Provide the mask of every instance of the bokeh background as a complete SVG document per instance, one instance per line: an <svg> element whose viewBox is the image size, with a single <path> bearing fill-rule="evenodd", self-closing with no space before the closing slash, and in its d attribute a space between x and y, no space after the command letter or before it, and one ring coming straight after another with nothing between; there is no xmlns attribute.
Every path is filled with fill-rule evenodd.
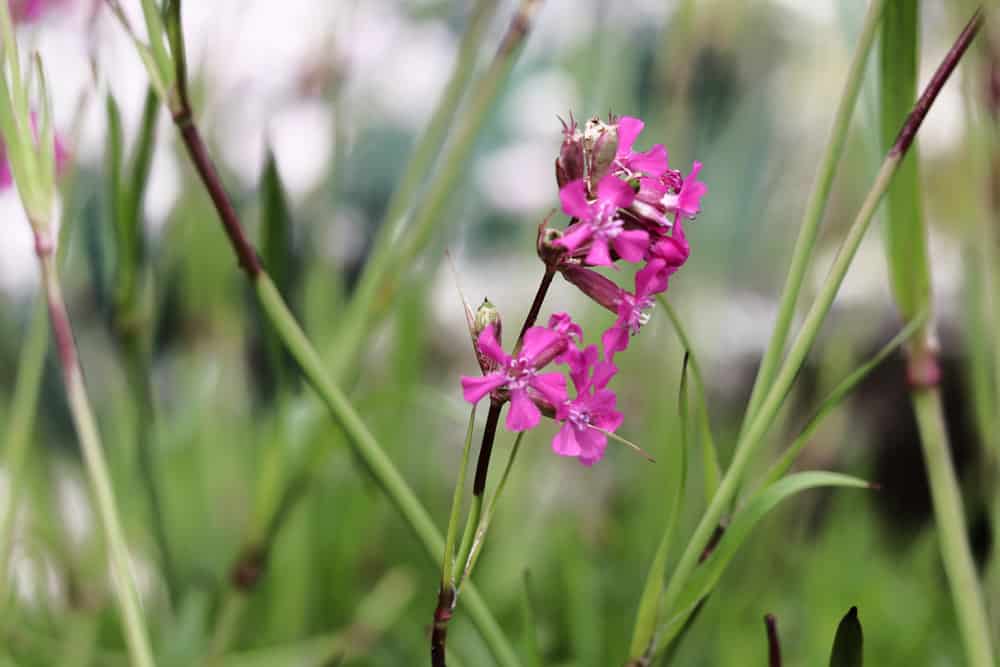
<svg viewBox="0 0 1000 667"><path fill-rule="evenodd" d="M347 390L369 425L443 529L447 517L468 414L457 381L476 369L455 282L473 303L489 296L512 332L524 316L543 268L534 253L536 226L559 202L552 164L561 139L559 117L628 114L647 120L640 146L665 143L675 169L700 159L708 189L700 217L688 227L693 253L667 294L686 322L707 377L712 425L725 463L770 328L792 245L865 9L862 0L662 1L544 0L522 53L424 253L412 264L388 320L370 331ZM59 129L71 152L62 211L70 230L65 282L88 382L98 413L156 641L181 665L210 640L233 563L249 537L261 496L317 442L329 443L280 529L267 571L237 623L235 647L250 664L314 664L291 659L303 640L345 631L361 665L422 665L439 574L305 387L277 397L248 293L210 206L166 117L160 119L149 190L143 204L155 292L155 456L170 540L185 590L173 607L164 594L136 463L136 412L109 329L113 276L107 209L106 94L121 106L127 144L135 143L148 79L127 36L99 1L65 0L20 30L46 61ZM332 355L338 322L394 187L454 65L471 3L429 0L187 0L184 10L197 113L231 194L256 237L262 168L270 148L290 198L295 268L289 296L319 349ZM962 652L938 552L901 361L888 362L818 433L799 465L848 472L882 484L881 492L810 492L769 515L740 552L678 651L675 665L765 665L764 613L776 614L788 665L825 665L837 621L856 604L866 631L866 659L872 665L959 665ZM606 458L590 470L550 452L552 425L530 433L474 579L511 637L521 637L522 576L529 570L538 636L546 665L619 665L626 654L639 593L667 512L663 470L613 443ZM6 639L19 664L59 664L58 655L88 655L79 664L110 664L124 656L97 529L53 358L46 374L14 560L19 621ZM977 555L989 554L979 437L967 394L970 366L963 351L963 233L987 187L965 171L975 98L986 76L972 59L942 94L919 137L946 374L945 397ZM898 329L877 229L861 251L759 470L763 471L828 389ZM620 432L655 456L678 444L677 393L683 351L662 312L623 355L616 384L626 421ZM30 235L15 191L0 194L0 422L5 423L20 349L38 282ZM822 232L822 247L833 250L858 207L878 164L875 79L866 82ZM956 2L922 2L924 82L962 24ZM544 312L571 310L595 339L612 317L558 280ZM493 664L460 606L448 642L457 665ZM506 0L479 48L480 68L489 61L517 3ZM694 462L682 528L689 532L703 504L700 469ZM832 256L821 251L812 284L818 284ZM502 463L513 437L503 432L494 457ZM0 503L10 484L0 466ZM359 623L359 607L380 620Z"/></svg>

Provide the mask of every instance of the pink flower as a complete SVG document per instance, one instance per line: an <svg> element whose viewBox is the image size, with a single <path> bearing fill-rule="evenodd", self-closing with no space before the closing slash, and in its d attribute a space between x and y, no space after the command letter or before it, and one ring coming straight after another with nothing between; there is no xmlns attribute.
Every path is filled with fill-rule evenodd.
<svg viewBox="0 0 1000 667"><path fill-rule="evenodd" d="M668 212L676 213L676 220L682 217L691 218L697 215L700 210L700 200L707 192L707 187L704 183L697 180L697 176L703 165L696 160L689 175L684 179L682 187L676 195L666 194L661 201Z"/></svg>
<svg viewBox="0 0 1000 667"><path fill-rule="evenodd" d="M638 175L659 176L668 169L668 155L665 147L661 144L657 144L647 151L643 152L634 152L633 144L644 127L644 122L638 118L623 116L618 120L618 137L619 141L615 161L615 166L618 173L626 178L630 178Z"/></svg>
<svg viewBox="0 0 1000 667"><path fill-rule="evenodd" d="M66 3L66 0L8 0L14 22L29 22L37 20L48 10L58 5Z"/></svg>
<svg viewBox="0 0 1000 667"><path fill-rule="evenodd" d="M573 253L586 250L586 262L592 265L612 265L609 246L613 247L616 253L627 261L640 261L645 254L649 240L648 234L641 230L626 230L618 211L631 205L635 195L627 183L610 174L603 177L598 184L596 202L587 201L585 185L582 179L571 181L559 191L564 213L577 219L555 243Z"/></svg>
<svg viewBox="0 0 1000 667"><path fill-rule="evenodd" d="M652 283L650 288L654 294L667 290L669 277L679 269L687 260L690 254L690 248L684 233L682 222L678 218L671 231L671 235L659 238L650 248L650 259L643 271L650 271L652 275L651 279Z"/></svg>
<svg viewBox="0 0 1000 667"><path fill-rule="evenodd" d="M497 363L497 370L482 376L462 376L461 383L465 400L474 404L489 394L503 388L508 391L511 405L506 421L507 429L514 431L524 431L536 426L542 414L532 399L536 396L557 407L566 400L566 384L564 376L559 373L536 373L542 368L564 352L567 344L565 336L558 332L544 327L532 327L525 333L521 350L514 356L507 355L497 341L493 325L488 325L477 338L479 352Z"/></svg>
<svg viewBox="0 0 1000 667"><path fill-rule="evenodd" d="M553 450L559 455L577 457L582 464L589 466L602 458L607 445L607 437L603 431L613 432L621 425L623 417L616 409L616 395L605 387L618 370L611 362L597 361L598 353L596 346L589 346L582 354L584 365L573 370L573 381L577 391L577 398L563 402L557 407L556 418L564 423L552 441Z"/></svg>
<svg viewBox="0 0 1000 667"><path fill-rule="evenodd" d="M629 337L637 334L639 330L649 319L649 311L654 305L653 296L656 292L657 282L656 278L658 271L663 268L658 264L659 260L655 260L635 275L635 294L621 290L617 310L618 317L614 325L602 335L602 343L607 359L612 360L615 353L625 350L629 343Z"/></svg>
<svg viewBox="0 0 1000 667"><path fill-rule="evenodd" d="M569 314L564 312L555 313L551 316L548 324L548 328L563 336L566 342L566 347L564 352L555 358L555 363L571 364L573 359L580 353L580 349L576 346L582 342L582 330L580 326L574 322Z"/></svg>

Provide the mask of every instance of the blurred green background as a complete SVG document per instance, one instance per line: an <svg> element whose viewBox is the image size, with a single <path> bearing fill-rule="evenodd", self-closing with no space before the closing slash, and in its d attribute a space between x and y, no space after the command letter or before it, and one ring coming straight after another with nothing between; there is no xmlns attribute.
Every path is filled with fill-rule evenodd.
<svg viewBox="0 0 1000 667"><path fill-rule="evenodd" d="M322 664L335 656L321 638L343 632L358 665L424 665L440 571L356 460L308 388L281 379L249 294L211 207L163 117L145 207L155 315L155 422L140 421L111 330L115 262L108 208L103 94L111 92L122 107L127 145L135 141L145 84L140 63L107 13L82 1L24 29L50 67L60 122L75 155L62 206L71 239L63 277L88 384L100 421L151 627L167 664L193 664L216 632L234 562L255 535L275 489L302 467L311 473L280 525L264 576L234 623L235 664ZM534 253L536 226L559 203L552 165L561 137L557 115L628 114L647 120L640 147L663 142L676 169L700 159L709 192L688 233L694 252L667 294L689 327L706 376L713 427L725 464L770 326L790 251L865 8L861 0L753 2L605 2L550 0L542 3L535 26L426 251L411 265L386 322L372 330L345 386L358 410L443 530L447 518L468 414L459 391L459 375L476 370L454 278L472 303L487 296L500 308L510 337L525 314L542 269ZM265 147L272 147L289 199L290 240L285 291L318 348L332 356L340 316L405 161L451 70L468 11L464 3L423 0L190 3L186 5L199 116L241 215L259 240ZM800 466L847 472L882 484L882 491L809 492L768 515L736 558L680 647L674 665L765 665L764 613L776 614L787 665L825 665L837 622L853 604L859 607L870 665L959 665L962 650L929 516L929 501L900 361L887 364L817 433ZM511 638L522 641L522 577L530 570L537 637L546 665L620 665L627 652L637 601L668 510L664 470L612 443L605 459L590 470L550 452L551 423L529 434L474 579ZM17 665L123 664L124 654L98 532L54 359L48 361L15 546L16 618L2 639ZM973 59L943 93L919 138L946 372L948 416L978 556L989 552L979 438L967 396L969 362L963 351L963 231L987 187L966 173L971 97L986 75ZM863 248L769 448L772 453L787 443L826 391L897 329L877 231ZM619 360L616 388L626 420L620 432L656 457L678 445L677 392L683 351L662 312ZM0 426L4 425L37 280L14 193L5 193L0 264ZM821 235L824 248L840 240L878 166L875 82L869 77ZM172 604L164 593L137 457L137 430L152 447L169 538L183 590ZM952 2L924 2L922 72L930 72L964 19ZM568 308L595 342L612 317L558 280L543 314ZM448 639L455 665L493 664L460 604ZM704 504L697 456L679 535L689 534ZM485 66L516 4L502 1L478 54ZM494 469L504 461L513 437L499 436ZM11 484L0 467L0 502ZM817 285L830 258L815 266Z"/></svg>

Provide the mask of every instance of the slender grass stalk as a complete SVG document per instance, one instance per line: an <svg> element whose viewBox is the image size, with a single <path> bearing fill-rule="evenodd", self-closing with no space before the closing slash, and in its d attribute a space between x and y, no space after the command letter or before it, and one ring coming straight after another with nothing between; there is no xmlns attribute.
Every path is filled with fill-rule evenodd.
<svg viewBox="0 0 1000 667"><path fill-rule="evenodd" d="M402 175L390 198L369 259L363 273L362 281L368 276L377 277L386 270L385 263L390 260L393 250L393 242L405 226L407 209L413 205L419 188L431 171L435 160L445 142L449 129L473 74L482 40L499 4L497 0L478 0L471 13L460 43L453 71L427 126L413 150Z"/></svg>
<svg viewBox="0 0 1000 667"><path fill-rule="evenodd" d="M987 614L966 531L966 523L959 486L950 452L938 387L922 387L914 390L911 395L916 417L935 510L936 524L939 532L943 564L948 577L969 664L975 667L991 667L995 665Z"/></svg>
<svg viewBox="0 0 1000 667"><path fill-rule="evenodd" d="M469 93L467 107L457 122L446 151L441 157L439 170L427 189L427 193L407 224L388 222L399 229L398 238L388 239L396 250L366 267L344 315L342 327L332 348L331 366L334 379L343 378L351 365L356 362L360 348L376 318L386 310L397 287L396 281L401 272L405 271L428 242L435 228L444 217L444 209L466 170L467 162L481 129L493 111L497 97L507 80L531 27L533 18L543 0L522 0L510 23L491 64Z"/></svg>
<svg viewBox="0 0 1000 667"><path fill-rule="evenodd" d="M456 538L468 463L475 423L476 408L473 404L470 414L460 466L455 488L446 536L442 568L442 587L453 586L453 574L455 563L455 542Z"/></svg>
<svg viewBox="0 0 1000 667"><path fill-rule="evenodd" d="M79 439L108 548L115 591L121 607L130 656L136 667L153 667L155 663L142 614L139 596L131 569L128 552L96 423L90 407L68 313L64 303L53 259L51 242L36 230L36 244L50 319L62 368L69 407Z"/></svg>
<svg viewBox="0 0 1000 667"><path fill-rule="evenodd" d="M37 408L46 354L49 340L45 298L39 295L32 309L32 315L21 350L10 415L5 435L4 463L6 472L11 482L7 502L0 520L0 619L7 619L5 609L8 599L8 587L11 580L10 565L15 534L17 512L20 505L19 499L24 485L24 468Z"/></svg>
<svg viewBox="0 0 1000 667"><path fill-rule="evenodd" d="M722 480L718 490L704 513L674 570L664 595L664 609L676 612L674 605L697 564L699 556L715 531L723 514L738 489L747 466L758 449L781 407L806 356L813 344L858 248L881 201L934 100L962 57L981 25L982 17L977 13L959 36L952 48L945 57L902 127L832 264L827 277L790 350L751 423L738 440L733 459Z"/></svg>
<svg viewBox="0 0 1000 667"><path fill-rule="evenodd" d="M476 536L483 510L484 504L484 495L473 495L470 505L470 510L457 555L456 562L460 567L458 574L457 586L461 586L465 576L465 568L469 560L472 549L474 539Z"/></svg>
<svg viewBox="0 0 1000 667"><path fill-rule="evenodd" d="M844 378L825 398L793 442L765 474L761 486L770 486L790 471L802 449L809 443L812 436L830 413L879 365L914 336L919 328L923 327L928 319L926 311L912 320L871 358Z"/></svg>
<svg viewBox="0 0 1000 667"><path fill-rule="evenodd" d="M776 322L754 383L743 423L742 432L752 423L779 370L800 293L815 246L820 225L825 211L837 166L843 153L850 123L864 77L867 61L887 0L870 0L862 30L840 98L831 131L803 217L780 301Z"/></svg>
<svg viewBox="0 0 1000 667"><path fill-rule="evenodd" d="M931 326L922 328L907 347L907 374L930 486L942 556L956 610L968 664L978 667L990 667L995 664L985 605L970 547L959 485L951 456L941 403L938 353ZM904 319L911 319L917 309L930 307L930 261L927 248L927 231L923 216L917 154L914 150L904 159L897 179L888 193L885 224L885 248L894 297ZM898 0L887 9L881 39L881 127L883 145L891 145L894 129L915 97L918 66L919 6L916 0Z"/></svg>

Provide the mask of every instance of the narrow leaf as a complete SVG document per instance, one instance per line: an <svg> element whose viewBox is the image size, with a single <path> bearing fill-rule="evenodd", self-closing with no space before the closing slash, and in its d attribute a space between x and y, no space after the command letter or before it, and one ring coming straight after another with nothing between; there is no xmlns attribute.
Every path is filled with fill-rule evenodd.
<svg viewBox="0 0 1000 667"><path fill-rule="evenodd" d="M822 487L843 487L868 488L869 484L863 480L845 475L826 472L805 472L789 476L757 492L738 513L726 530L720 542L708 557L692 574L679 597L675 609L683 612L671 618L670 624L679 624L688 610L712 590L738 550L749 536L752 530L763 517L780 502L806 490Z"/></svg>
<svg viewBox="0 0 1000 667"><path fill-rule="evenodd" d="M859 620L857 607L852 607L840 622L835 637L830 660L830 667L863 667L863 631Z"/></svg>
<svg viewBox="0 0 1000 667"><path fill-rule="evenodd" d="M650 650L659 618L666 566L673 535L684 497L686 482L689 412L687 388L691 357L689 353L685 353L678 396L678 412L680 435L680 442L666 447L667 453L665 486L668 490L668 500L667 517L661 538L645 581L637 612L630 649L630 657L637 661Z"/></svg>
<svg viewBox="0 0 1000 667"><path fill-rule="evenodd" d="M773 465L765 477L765 485L772 484L785 475L792 467L799 454L828 415L834 411L843 401L874 369L912 337L917 330L923 327L927 314L926 310L921 312L871 358L841 381L827 396L791 445Z"/></svg>
<svg viewBox="0 0 1000 667"><path fill-rule="evenodd" d="M667 314L678 338L688 356L696 391L696 405L698 418L699 442L701 448L705 498L709 500L714 496L719 484L721 473L716 444L712 432L705 390L705 385L700 365L691 345L691 340L686 331L680 318L669 302L661 295L657 299Z"/></svg>
<svg viewBox="0 0 1000 667"><path fill-rule="evenodd" d="M531 667L542 667L542 662L538 644L537 621L537 615L535 611L530 572L526 569L523 575L522 598L521 604L522 618L522 625L524 653L526 657L526 666Z"/></svg>

